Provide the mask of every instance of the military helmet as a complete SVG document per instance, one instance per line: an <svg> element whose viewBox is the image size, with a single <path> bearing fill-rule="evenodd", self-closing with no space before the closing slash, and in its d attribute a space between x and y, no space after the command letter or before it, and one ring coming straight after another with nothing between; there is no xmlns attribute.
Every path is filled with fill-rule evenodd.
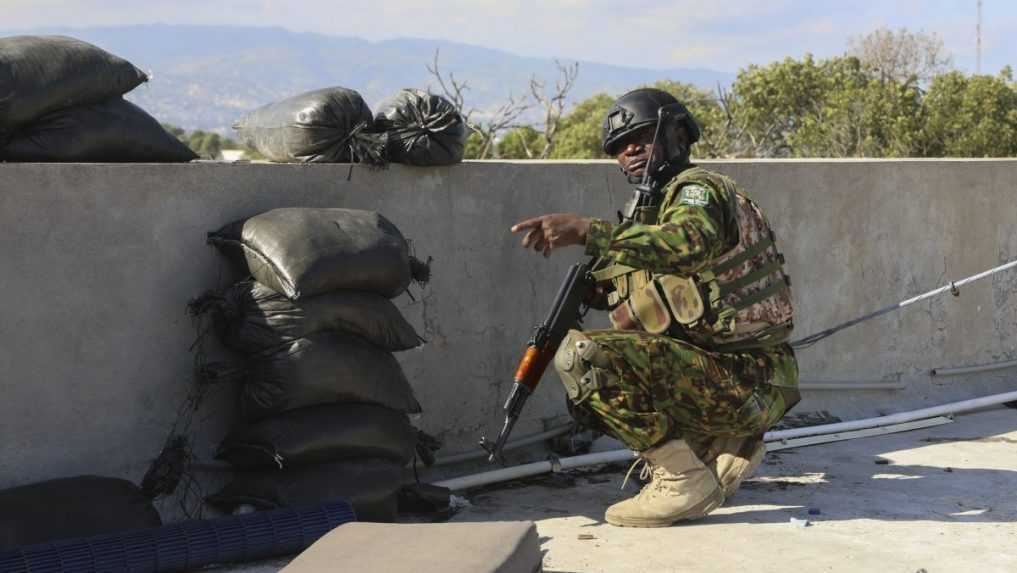
<svg viewBox="0 0 1017 573"><path fill-rule="evenodd" d="M603 125L603 151L609 155L615 155L617 145L623 138L645 126L657 124L658 118L658 110L664 106L670 106L678 108L670 116L684 124L687 133L689 146L699 140L700 130L688 109L669 93L655 88L639 88L623 95L616 100L606 115Z"/></svg>

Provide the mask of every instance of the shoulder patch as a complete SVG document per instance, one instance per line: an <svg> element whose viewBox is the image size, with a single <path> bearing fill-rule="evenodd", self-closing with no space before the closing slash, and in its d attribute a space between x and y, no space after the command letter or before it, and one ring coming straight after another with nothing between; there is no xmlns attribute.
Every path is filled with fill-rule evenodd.
<svg viewBox="0 0 1017 573"><path fill-rule="evenodd" d="M710 191L705 186L694 184L681 187L678 203L680 205L701 206L707 206L710 201Z"/></svg>

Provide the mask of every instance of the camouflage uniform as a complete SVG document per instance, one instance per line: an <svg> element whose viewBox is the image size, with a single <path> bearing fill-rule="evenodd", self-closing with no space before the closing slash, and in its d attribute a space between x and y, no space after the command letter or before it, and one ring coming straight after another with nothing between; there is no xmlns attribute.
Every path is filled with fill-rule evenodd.
<svg viewBox="0 0 1017 573"><path fill-rule="evenodd" d="M798 369L792 349L783 341L790 332L790 323L777 344L724 345L707 332L669 330L665 335L631 330L570 331L554 361L570 395L573 414L640 452L674 438L687 438L692 445L715 436L759 436L778 421L798 399L797 387ZM691 276L704 271L738 245L739 231L736 203L746 201L730 180L695 166L666 186L664 198L652 221L615 224L594 219L588 234L586 254L652 273ZM790 319L790 293L786 294L786 315ZM619 325L615 312L611 321Z"/></svg>

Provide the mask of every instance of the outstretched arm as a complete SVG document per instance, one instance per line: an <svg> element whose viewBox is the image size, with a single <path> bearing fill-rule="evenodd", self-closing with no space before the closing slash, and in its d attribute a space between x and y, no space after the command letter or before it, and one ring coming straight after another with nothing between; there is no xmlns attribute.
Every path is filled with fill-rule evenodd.
<svg viewBox="0 0 1017 573"><path fill-rule="evenodd" d="M675 272L693 273L702 269L712 260L735 246L738 240L736 223L731 203L735 200L725 192L719 192L709 187L697 185L688 185L669 194L663 201L659 224L653 225L628 222L617 224L595 219L590 222L585 242L587 255L609 258L616 263L660 273Z"/></svg>

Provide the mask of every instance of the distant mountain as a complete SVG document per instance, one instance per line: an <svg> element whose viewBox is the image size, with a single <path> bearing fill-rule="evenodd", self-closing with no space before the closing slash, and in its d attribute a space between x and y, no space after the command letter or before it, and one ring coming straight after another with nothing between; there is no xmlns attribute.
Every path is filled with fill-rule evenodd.
<svg viewBox="0 0 1017 573"><path fill-rule="evenodd" d="M83 39L132 61L135 65L152 73L154 79L128 96L162 121L189 129L202 128L228 133L231 123L252 108L304 91L336 84L358 90L371 106L403 87L438 88L426 67L439 49L441 68L471 86L466 95L466 106L489 111L511 94L522 95L528 92L529 79L534 74L552 85L558 74L554 60L524 57L481 47L437 40L403 39L375 42L356 38L292 32L279 28L155 25L142 26L38 29L27 31L0 31L0 35L30 34L61 34ZM733 81L733 74L703 69L644 69L580 62L579 76L570 98L574 103L598 92L614 94L661 79L675 79L710 88Z"/></svg>

